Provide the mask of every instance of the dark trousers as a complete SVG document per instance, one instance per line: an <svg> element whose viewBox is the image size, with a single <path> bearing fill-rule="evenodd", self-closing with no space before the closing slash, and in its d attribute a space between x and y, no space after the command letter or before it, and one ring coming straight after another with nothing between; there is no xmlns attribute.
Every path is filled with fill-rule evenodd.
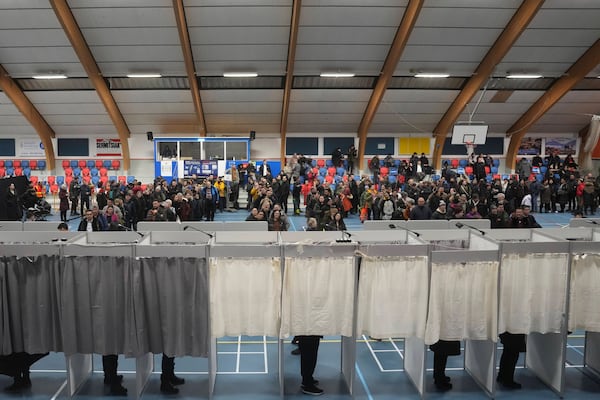
<svg viewBox="0 0 600 400"><path fill-rule="evenodd" d="M67 222L67 210L60 210L60 220L64 222Z"/></svg>
<svg viewBox="0 0 600 400"><path fill-rule="evenodd" d="M105 380L109 383L117 383L117 375L118 359L118 355L114 354L106 355L102 356L103 372L104 370Z"/></svg>
<svg viewBox="0 0 600 400"><path fill-rule="evenodd" d="M205 209L204 211L206 218L207 221L214 221L214 217L216 208L215 202L212 200L207 200L205 203Z"/></svg>
<svg viewBox="0 0 600 400"><path fill-rule="evenodd" d="M503 345L503 351L500 359L498 375L498 381L508 383L514 382L514 374L517 362L519 357L519 353L525 351L525 335L519 334L513 334L506 332L500 335L500 338Z"/></svg>
<svg viewBox="0 0 600 400"><path fill-rule="evenodd" d="M433 368L433 375L435 383L444 383L446 378L445 371L446 367L448 358L448 354L439 351L434 353Z"/></svg>
<svg viewBox="0 0 600 400"><path fill-rule="evenodd" d="M302 385L306 386L310 386L314 384L313 374L316 366L317 360L318 350L320 342L320 336L296 336L299 346L300 354Z"/></svg>
<svg viewBox="0 0 600 400"><path fill-rule="evenodd" d="M82 195L81 200L81 215L84 215L84 212L89 209L90 209L90 197L88 196L83 197Z"/></svg>
<svg viewBox="0 0 600 400"><path fill-rule="evenodd" d="M163 380L170 381L173 376L174 376L174 367L175 365L174 361L174 357L170 357L163 353L162 362L162 370L161 381Z"/></svg>
<svg viewBox="0 0 600 400"><path fill-rule="evenodd" d="M73 197L75 198L71 198L71 215L73 215L77 213L77 207L79 202L79 198L77 197Z"/></svg>

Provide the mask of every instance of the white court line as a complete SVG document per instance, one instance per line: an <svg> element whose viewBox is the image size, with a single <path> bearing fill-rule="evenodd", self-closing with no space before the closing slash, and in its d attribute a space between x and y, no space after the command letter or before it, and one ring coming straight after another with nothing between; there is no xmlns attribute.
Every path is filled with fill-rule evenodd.
<svg viewBox="0 0 600 400"><path fill-rule="evenodd" d="M237 352L236 365L236 372L239 373L240 362L241 354L240 355L241 349L241 336L238 336Z"/></svg>
<svg viewBox="0 0 600 400"><path fill-rule="evenodd" d="M365 336L366 335L362 335L365 340L365 342L371 353L374 359L380 370L380 372L383 372L384 370L378 358L375 354L369 342Z"/></svg>
<svg viewBox="0 0 600 400"><path fill-rule="evenodd" d="M230 355L255 354L261 354L262 356L263 352L262 351L252 352L243 352L239 351L241 352L218 352L219 355L223 354L224 355Z"/></svg>
<svg viewBox="0 0 600 400"><path fill-rule="evenodd" d="M267 347L267 340L266 336L263 336L263 347L264 359L264 363L265 369L264 367L264 372L268 374L268 366Z"/></svg>
<svg viewBox="0 0 600 400"><path fill-rule="evenodd" d="M56 393L52 396L50 400L56 400L59 395L64 389L69 381L65 380Z"/></svg>
<svg viewBox="0 0 600 400"><path fill-rule="evenodd" d="M401 351L397 346L395 342L391 339L390 340L390 341L400 356L403 361L404 359L404 357Z"/></svg>

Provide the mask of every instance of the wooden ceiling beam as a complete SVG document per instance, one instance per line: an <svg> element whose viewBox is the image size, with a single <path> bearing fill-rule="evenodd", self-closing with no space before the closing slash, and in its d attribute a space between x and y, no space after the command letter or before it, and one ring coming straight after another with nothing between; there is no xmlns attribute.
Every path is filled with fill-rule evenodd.
<svg viewBox="0 0 600 400"><path fill-rule="evenodd" d="M600 38L559 78L552 85L509 129L506 134L511 137L506 156L506 167L514 171L517 152L523 137L534 124L552 107L580 81L600 63Z"/></svg>
<svg viewBox="0 0 600 400"><path fill-rule="evenodd" d="M48 170L53 170L55 167L55 156L52 141L51 139L55 137L55 133L31 101L27 97L23 91L11 77L1 64L0 66L0 88L11 101L23 116L27 119L31 126L35 129L43 144L45 153Z"/></svg>
<svg viewBox="0 0 600 400"><path fill-rule="evenodd" d="M358 131L359 142L358 151L358 161L361 169L364 162L365 149L368 132L380 104L383 98L395 70L422 8L424 0L411 0L408 4L389 51L366 108L360 123Z"/></svg>
<svg viewBox="0 0 600 400"><path fill-rule="evenodd" d="M185 8L182 0L173 0L173 4L180 42L184 58L184 62L192 96L194 107L199 123L199 131L200 137L205 137L207 131L198 82L197 80L194 60L185 12Z"/></svg>
<svg viewBox="0 0 600 400"><path fill-rule="evenodd" d="M301 0L294 0L292 10L291 22L289 40L285 84L283 96L282 109L280 127L280 159L282 166L285 165L286 147L287 125L292 86L293 84L295 59L301 7Z"/></svg>
<svg viewBox="0 0 600 400"><path fill-rule="evenodd" d="M534 17L544 2L544 0L524 0L493 45L478 66L461 91L436 126L433 133L435 140L434 150L432 160L435 169L440 169L442 153L447 134L455 123L466 106L479 91L494 71L495 67L504 57L512 47L515 42L526 28Z"/></svg>
<svg viewBox="0 0 600 400"><path fill-rule="evenodd" d="M81 63L96 91L115 127L121 142L121 146L123 161L123 169L127 171L130 167L130 156L128 140L130 136L130 131L120 110L98 66L71 10L66 0L50 0L51 5L64 31Z"/></svg>

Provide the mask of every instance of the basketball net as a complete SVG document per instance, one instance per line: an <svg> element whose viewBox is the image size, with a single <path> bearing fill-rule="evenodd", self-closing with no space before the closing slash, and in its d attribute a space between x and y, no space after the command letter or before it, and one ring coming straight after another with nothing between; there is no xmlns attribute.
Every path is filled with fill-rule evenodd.
<svg viewBox="0 0 600 400"><path fill-rule="evenodd" d="M474 150L476 146L472 141L467 141L464 143L466 148L467 154L467 156L469 156L474 153Z"/></svg>

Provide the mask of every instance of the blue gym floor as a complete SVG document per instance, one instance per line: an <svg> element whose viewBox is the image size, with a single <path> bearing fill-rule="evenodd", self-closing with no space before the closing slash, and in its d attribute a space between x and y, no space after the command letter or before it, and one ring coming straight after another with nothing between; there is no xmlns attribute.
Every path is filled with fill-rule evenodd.
<svg viewBox="0 0 600 400"><path fill-rule="evenodd" d="M277 344L276 338L253 337L230 337L219 339L217 347L218 353L218 372L214 395L215 400L237 399L254 400L279 399ZM354 399L421 399L403 371L403 343L402 339L376 341L361 337L357 347L356 381L354 387ZM24 393L12 395L0 392L0 399L59 399L68 397L66 386L65 361L63 354L52 354L32 366L32 388ZM583 332L576 332L570 336L567 356L566 399L598 399L600 395L600 378L583 368ZM340 372L340 337L325 337L321 344L315 376L325 392L323 397L329 399L351 399ZM450 392L436 393L430 373L427 377L427 397L433 399L488 399L486 395L463 369L463 357L450 357L447 370L454 386ZM187 399L207 398L208 388L207 359L187 358L176 358L176 373L186 379L186 384L180 387L180 393L172 398ZM522 366L524 361L520 358L515 379L523 384L523 389L516 391L498 390L495 397L499 399L550 399L559 397ZM284 345L285 399L307 398L300 390L299 357L289 354L295 347L288 342ZM94 356L94 375L81 389L75 397L92 400L108 395L103 380L100 356ZM124 374L124 386L129 389L129 397L134 397L135 379L135 360L119 357L119 373ZM142 397L147 400L164 397L160 392L160 355L155 357L156 370L145 389ZM560 227L568 224L571 215L567 213L552 214L534 214L542 227ZM247 211L217 213L216 220L237 221L245 219ZM357 216L350 216L346 221L348 230L361 230L362 226ZM301 230L305 223L305 218L292 216L291 220L291 230ZM13 380L0 374L0 387L8 386ZM72 230L76 229L80 219L74 219L69 224ZM431 372L432 354L428 351L428 367ZM58 220L57 215L52 215L48 220Z"/></svg>

